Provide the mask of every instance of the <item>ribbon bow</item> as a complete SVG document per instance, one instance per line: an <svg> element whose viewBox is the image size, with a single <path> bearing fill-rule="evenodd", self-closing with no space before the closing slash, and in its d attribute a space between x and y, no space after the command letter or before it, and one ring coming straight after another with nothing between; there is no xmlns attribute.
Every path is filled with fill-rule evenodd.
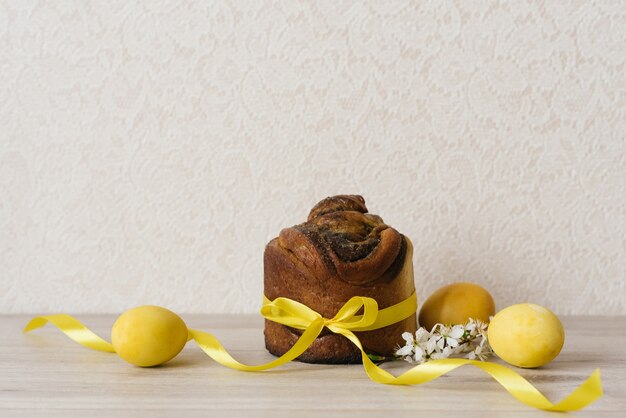
<svg viewBox="0 0 626 418"><path fill-rule="evenodd" d="M304 331L296 343L283 355L268 363L260 365L246 365L235 360L212 334L202 331L189 329L189 339L193 339L208 356L224 366L241 371L259 371L274 368L295 359L305 351L319 335L325 327L331 331L347 338L360 349L364 368L369 378L377 383L396 385L410 385L426 383L464 365L473 365L490 375L514 397L524 404L540 409L551 411L571 411L584 408L602 396L602 385L598 368L577 388L560 402L553 404L529 382L516 372L500 364L459 358L435 360L416 366L396 377L373 363L365 351L360 341L353 331L366 331L381 328L400 321L415 313L417 306L415 292L410 297L393 306L380 310L376 301L372 298L357 296L347 301L333 318L325 318L317 312L303 304L288 298L280 297L272 301L264 297L261 313L263 318ZM75 341L90 348L105 351L113 351L112 346L71 316L62 314L44 316L35 318L27 325L25 332L43 326L49 321L55 325L69 337ZM362 308L364 314L356 315Z"/></svg>
<svg viewBox="0 0 626 418"><path fill-rule="evenodd" d="M284 325L303 330L308 328L316 321L321 321L322 327L328 327L332 332L337 332L341 329L360 331L368 329L380 328L381 326L377 325L373 328L379 315L378 305L375 299L367 297L355 296L345 303L333 318L325 318L315 311L303 304L287 298L280 297L270 302L267 298L261 310L261 315L267 319ZM362 315L356 315L362 307L364 311Z"/></svg>
<svg viewBox="0 0 626 418"><path fill-rule="evenodd" d="M414 293L411 297L398 304L379 312L376 300L368 297L355 296L345 303L333 318L325 318L317 312L303 304L288 298L280 297L271 302L264 296L264 303L261 309L261 315L267 319L291 327L302 330L302 334L296 342L285 354L271 362L262 365L252 366L240 363L231 356L213 335L202 331L189 329L190 336L208 356L224 366L245 371L261 371L279 366L295 359L306 350L326 327L333 332L346 336L351 336L360 341L351 331L365 331L383 327L407 317L407 312L414 313L416 309L416 298ZM363 315L357 314L363 307ZM395 316L394 320L390 323L390 318ZM386 310L386 315L379 314Z"/></svg>

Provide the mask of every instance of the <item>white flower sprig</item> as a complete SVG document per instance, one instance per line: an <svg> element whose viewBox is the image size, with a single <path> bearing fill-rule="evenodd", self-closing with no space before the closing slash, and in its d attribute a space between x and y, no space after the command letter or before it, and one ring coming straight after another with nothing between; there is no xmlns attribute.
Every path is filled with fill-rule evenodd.
<svg viewBox="0 0 626 418"><path fill-rule="evenodd" d="M454 355L463 355L468 359L485 361L492 353L487 337L487 324L479 320L471 319L464 325L445 326L437 323L430 332L421 326L414 335L408 332L403 333L402 337L406 342L405 346L396 348L395 355L411 363L422 363L430 360L447 358Z"/></svg>

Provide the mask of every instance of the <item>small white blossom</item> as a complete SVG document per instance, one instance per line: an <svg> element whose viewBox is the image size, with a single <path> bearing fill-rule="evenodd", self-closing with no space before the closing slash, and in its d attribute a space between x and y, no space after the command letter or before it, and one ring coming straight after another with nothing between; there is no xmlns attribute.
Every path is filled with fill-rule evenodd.
<svg viewBox="0 0 626 418"><path fill-rule="evenodd" d="M425 343L423 342L427 341L430 336L430 334L423 328L421 327L416 331L415 336L415 340L416 340L418 344Z"/></svg>
<svg viewBox="0 0 626 418"><path fill-rule="evenodd" d="M406 361L419 364L430 360L447 358L457 354L466 354L465 357L472 360L476 359L484 361L492 354L487 338L487 324L479 320L469 319L468 323L463 325L446 326L437 323L430 332L421 326L414 335L408 332L403 333L402 337L405 341L405 345L396 349L395 354Z"/></svg>
<svg viewBox="0 0 626 418"><path fill-rule="evenodd" d="M452 348L448 346L446 346L440 351L442 352L433 353L430 358L433 359L441 359L448 358L453 352Z"/></svg>
<svg viewBox="0 0 626 418"><path fill-rule="evenodd" d="M411 345L408 344L396 350L395 354L399 356L411 356L413 353L414 349L415 348Z"/></svg>
<svg viewBox="0 0 626 418"><path fill-rule="evenodd" d="M439 336L431 335L426 343L426 350L428 354L430 354L436 351L438 347L437 345L438 341L440 338Z"/></svg>
<svg viewBox="0 0 626 418"><path fill-rule="evenodd" d="M413 349L415 350L414 356L413 356L415 361L419 363L421 363L424 361L424 357L425 353L423 349L419 346L417 346Z"/></svg>
<svg viewBox="0 0 626 418"><path fill-rule="evenodd" d="M464 335L465 329L463 325L456 325L451 328L451 329L449 333L449 337L455 339L459 339Z"/></svg>

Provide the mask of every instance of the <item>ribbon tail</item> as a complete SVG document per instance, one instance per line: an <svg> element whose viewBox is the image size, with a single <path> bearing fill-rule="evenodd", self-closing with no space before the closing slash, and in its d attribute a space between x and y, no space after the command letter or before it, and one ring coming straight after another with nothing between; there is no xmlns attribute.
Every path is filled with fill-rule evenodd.
<svg viewBox="0 0 626 418"><path fill-rule="evenodd" d="M67 314L55 314L50 315L35 317L28 323L24 329L25 333L43 326L49 322L55 326L67 336L74 341L81 345L95 350L114 353L115 351L111 343L103 339L94 333L78 320Z"/></svg>
<svg viewBox="0 0 626 418"><path fill-rule="evenodd" d="M585 407L603 396L603 389L600 374L600 370L596 369L585 382L584 382L569 395L549 409L553 411L571 411L583 409Z"/></svg>
<svg viewBox="0 0 626 418"><path fill-rule="evenodd" d="M471 364L487 373L493 378L514 397L521 402L527 405L544 410L554 410L554 405L537 389L533 385L520 375L514 371L502 365L489 362L472 361L468 360Z"/></svg>
<svg viewBox="0 0 626 418"><path fill-rule="evenodd" d="M358 338L348 329L335 328L334 331L341 334L350 340L361 350L364 369L371 380L379 383L395 385L412 385L425 383L435 379L463 365L472 365L486 372L510 393L514 397L521 402L529 406L544 410L561 412L579 410L589 405L601 397L603 393L599 370L597 369L591 374L589 378L570 394L555 405L547 399L543 394L524 378L516 372L502 365L495 363L464 359L449 359L435 360L416 366L397 377L382 369L373 363L366 354Z"/></svg>
<svg viewBox="0 0 626 418"><path fill-rule="evenodd" d="M324 322L321 318L315 320L305 329L303 333L293 346L284 354L280 357L268 363L260 365L246 365L236 360L229 354L216 337L209 333L197 330L189 330L189 333L192 338L207 355L217 362L224 366L241 371L261 371L277 367L291 361L296 358L305 351L313 342L321 332L324 327Z"/></svg>

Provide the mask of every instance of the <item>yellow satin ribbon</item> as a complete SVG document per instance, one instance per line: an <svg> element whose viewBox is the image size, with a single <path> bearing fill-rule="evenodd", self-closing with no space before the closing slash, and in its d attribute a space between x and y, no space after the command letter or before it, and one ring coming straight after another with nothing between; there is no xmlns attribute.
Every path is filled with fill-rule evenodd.
<svg viewBox="0 0 626 418"><path fill-rule="evenodd" d="M242 364L233 358L212 334L197 330L189 329L189 337L194 340L207 355L224 366L241 371L259 371L274 368L295 359L307 349L325 328L349 339L361 350L364 369L371 380L382 384L401 385L410 385L426 383L462 365L472 365L486 372L497 381L514 397L524 404L543 410L554 411L571 411L583 408L602 396L602 385L598 368L573 392L558 403L553 404L531 384L516 372L500 364L463 359L449 359L435 360L416 366L396 377L373 363L365 352L359 339L353 332L377 329L393 324L415 313L417 306L415 294L397 304L379 311L377 303L373 298L356 296L347 301L332 319L325 318L305 305L291 299L280 297L272 301L264 297L261 313L264 318L284 325L303 330L302 334L293 346L283 355L268 363L254 366ZM30 321L24 331L26 332L44 325L49 321L73 340L84 346L101 351L114 352L112 345L99 337L77 320L68 315L61 314L37 317ZM362 308L364 314L356 315Z"/></svg>

